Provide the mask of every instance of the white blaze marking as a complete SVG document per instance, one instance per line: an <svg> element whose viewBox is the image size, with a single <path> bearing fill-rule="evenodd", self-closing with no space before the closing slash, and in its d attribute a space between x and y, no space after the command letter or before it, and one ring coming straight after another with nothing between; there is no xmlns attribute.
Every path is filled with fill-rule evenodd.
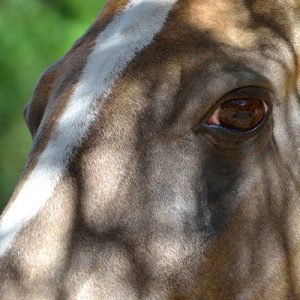
<svg viewBox="0 0 300 300"><path fill-rule="evenodd" d="M64 113L60 118L51 139L39 158L36 166L23 186L17 197L0 221L0 255L4 254L11 244L22 227L39 212L53 193L64 173L68 162L75 148L81 145L83 139L87 136L90 127L100 110L99 101L103 102L110 92L115 81L128 64L141 50L152 42L155 35L161 30L169 11L176 0L131 0L122 13L116 16L96 40L95 46L89 57L78 84L72 95Z"/></svg>

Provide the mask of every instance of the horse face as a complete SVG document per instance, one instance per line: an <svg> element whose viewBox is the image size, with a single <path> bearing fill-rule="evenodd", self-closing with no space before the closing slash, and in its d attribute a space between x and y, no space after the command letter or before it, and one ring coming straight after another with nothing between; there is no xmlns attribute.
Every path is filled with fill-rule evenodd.
<svg viewBox="0 0 300 300"><path fill-rule="evenodd" d="M53 259L45 280L53 280L54 271L62 272L65 279L62 287L75 297L81 291L85 295L124 295L129 297L150 295L165 298L236 298L247 299L258 297L268 299L276 297L280 299L299 296L299 231L300 191L299 180L300 118L298 84L298 29L299 23L298 4L294 2L268 1L239 1L229 2L221 1L178 1L172 8L164 24L147 46L140 49L135 38L140 33L147 35L139 26L143 21L139 11L162 12L165 4L143 1L118 30L112 17L123 7L108 4L102 16L64 58L49 69L41 79L33 97L24 113L35 141L24 177L29 176L51 140L55 142L55 136L63 136L57 148L68 153L68 160L49 201L37 218L34 230L42 237L48 227L48 239L57 251L56 255L47 253L45 238L41 238L39 252ZM57 176L58 162L67 161L57 151L48 167L50 176ZM135 53L124 67L124 58L131 50ZM70 260L63 274L61 267L65 261L66 254ZM38 251L30 246L24 258ZM111 73L121 66L122 70L112 79ZM91 107L85 108L92 94L93 100ZM115 32L125 35L124 39L114 36ZM45 265L43 257L37 265ZM100 53L104 58L98 61ZM70 105L70 99L76 104Z"/></svg>

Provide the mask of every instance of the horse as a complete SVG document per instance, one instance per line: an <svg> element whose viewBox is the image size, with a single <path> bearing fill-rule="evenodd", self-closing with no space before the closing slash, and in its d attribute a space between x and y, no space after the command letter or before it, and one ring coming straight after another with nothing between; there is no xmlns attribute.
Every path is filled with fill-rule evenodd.
<svg viewBox="0 0 300 300"><path fill-rule="evenodd" d="M49 67L39 80L32 96L24 111L24 117L33 139L33 145L23 173L9 202L0 219L0 294L2 299L300 299L300 96L299 92L300 16L300 0L202 0L109 0L93 24L62 58Z"/></svg>

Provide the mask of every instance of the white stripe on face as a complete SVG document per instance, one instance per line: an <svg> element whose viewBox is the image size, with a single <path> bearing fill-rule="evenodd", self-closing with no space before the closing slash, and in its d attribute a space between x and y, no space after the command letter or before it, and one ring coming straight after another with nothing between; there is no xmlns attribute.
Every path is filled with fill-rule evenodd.
<svg viewBox="0 0 300 300"><path fill-rule="evenodd" d="M58 123L47 146L40 156L34 169L20 191L17 197L0 221L0 255L3 255L10 246L18 233L25 224L36 215L50 198L63 175L74 150L79 147L89 131L91 125L99 113L104 100L109 94L115 81L128 64L141 50L152 42L154 36L161 30L169 11L176 0L131 0L122 13L116 15L114 19L98 37L94 48L89 57L78 84L73 93L63 115L59 118Z"/></svg>

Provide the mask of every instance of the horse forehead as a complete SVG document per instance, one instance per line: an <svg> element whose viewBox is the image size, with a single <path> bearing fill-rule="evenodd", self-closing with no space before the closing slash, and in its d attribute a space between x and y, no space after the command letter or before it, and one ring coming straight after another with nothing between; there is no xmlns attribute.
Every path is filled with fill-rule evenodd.
<svg viewBox="0 0 300 300"><path fill-rule="evenodd" d="M165 40L170 42L178 36L177 40L183 37L182 42L185 43L188 38L181 36L188 32L198 35L205 43L209 43L204 39L203 33L207 33L212 37L215 42L228 44L233 47L249 49L258 45L262 39L267 40L269 36L274 36L287 37L295 33L294 26L299 23L294 21L299 19L297 12L300 5L299 1L282 1L278 0L256 1L248 1L242 0L230 1L218 0L214 1L210 0L202 1L192 0L186 1L182 0L172 1L150 1L140 0L135 3L143 9L137 9L133 19L129 17L120 26L118 34L126 34L127 31L132 31L137 24L138 20L142 20L146 14L155 12L155 9L159 10L162 5L169 2L175 3L161 30ZM59 62L59 73L60 77L67 77L78 76L78 72L74 72L74 68L86 63L90 53L95 44L95 40L116 16L121 13L130 16L131 10L124 11L124 7L129 6L129 1L109 1L101 14L85 35L74 45L66 56ZM117 35L110 40L116 42Z"/></svg>
<svg viewBox="0 0 300 300"><path fill-rule="evenodd" d="M284 1L277 0L257 1L247 1L243 0L229 1L220 0L214 1L210 0L204 1L192 1L181 3L181 8L182 12L178 14L179 16L190 29L208 33L216 40L220 42L241 48L246 48L257 45L259 38L271 35L290 35L295 22L293 20L297 14L299 6L299 1Z"/></svg>
<svg viewBox="0 0 300 300"><path fill-rule="evenodd" d="M208 28L218 28L222 30L235 24L239 26L255 22L258 26L266 23L263 17L267 18L268 21L273 20L276 22L282 23L283 26L289 24L284 24L283 16L288 15L290 16L299 9L299 1L287 0L288 1L274 0L259 1L237 0L232 1L216 0L217 1L210 0L202 1L193 0L185 2L183 1L176 2L184 9L184 15L180 15L188 21L197 23Z"/></svg>

